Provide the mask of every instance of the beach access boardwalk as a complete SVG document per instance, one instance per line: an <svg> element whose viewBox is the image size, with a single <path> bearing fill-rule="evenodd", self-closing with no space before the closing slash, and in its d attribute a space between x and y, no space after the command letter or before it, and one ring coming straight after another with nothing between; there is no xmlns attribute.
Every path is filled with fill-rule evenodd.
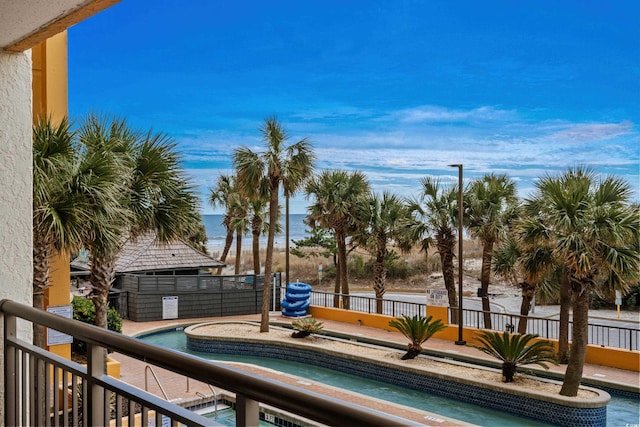
<svg viewBox="0 0 640 427"><path fill-rule="evenodd" d="M446 425L468 425L463 422L453 422L445 417L383 401L300 378L266 369L245 365L240 366L234 364L233 367L309 390L368 407L418 422L424 423L434 418L445 419ZM590 364L584 364L583 379L589 381L591 385L597 387L598 382L605 387L617 388L621 386L633 389L640 389L640 377L638 372ZM184 400L211 394L210 386L192 380L188 384L185 378L159 368L153 367L155 372L164 388L170 400ZM182 320L171 320L148 322L135 322L124 320L123 325L123 334L134 336L159 330L185 326L191 324L213 321L224 321L239 320L260 322L260 314L252 315ZM319 318L324 324L324 329L328 331L404 345L408 342L400 333ZM467 358L496 362L493 358L470 346L459 346L451 341L431 338L424 345L425 349L435 350ZM111 355L121 363L121 379L131 385L145 390L145 363L119 354ZM272 312L269 319L276 324L289 323L294 319L282 316L279 312ZM162 392L153 378L149 375L147 387L150 392L162 398ZM562 375L566 369L566 365L550 366L549 371Z"/></svg>

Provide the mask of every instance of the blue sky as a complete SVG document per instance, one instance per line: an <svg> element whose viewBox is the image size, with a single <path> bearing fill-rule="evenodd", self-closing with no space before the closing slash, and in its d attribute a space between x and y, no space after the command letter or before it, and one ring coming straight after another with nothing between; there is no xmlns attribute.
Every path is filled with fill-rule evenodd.
<svg viewBox="0 0 640 427"><path fill-rule="evenodd" d="M69 29L69 110L76 120L92 110L126 117L134 127L166 132L177 140L188 172L204 198L219 175L232 173L231 152L241 144L259 151L263 145L258 129L265 118L276 114L294 141L309 136L318 158L317 169L363 170L375 191L388 190L404 196L416 195L421 177L438 176L446 183L457 183L457 170L446 166L452 163L463 163L466 181L490 172L505 173L515 180L522 198L531 193L536 178L561 172L570 166L586 165L603 174L615 174L628 180L635 189L634 200L640 200L640 26L640 1L380 1L320 0L298 1L124 0L117 5ZM307 203L301 194L292 201L292 213L304 213ZM203 213L213 213L212 208L203 202Z"/></svg>

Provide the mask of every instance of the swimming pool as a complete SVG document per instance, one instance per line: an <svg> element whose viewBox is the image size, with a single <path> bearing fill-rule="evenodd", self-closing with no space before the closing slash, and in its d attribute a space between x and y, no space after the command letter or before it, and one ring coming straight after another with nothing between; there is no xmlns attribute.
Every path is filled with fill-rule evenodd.
<svg viewBox="0 0 640 427"><path fill-rule="evenodd" d="M479 425L516 425L539 426L548 425L531 419L518 417L456 400L444 398L374 380L370 380L320 367L294 362L259 357L204 353L191 351L186 348L186 337L181 330L170 330L141 337L145 341L211 360L251 363L344 389L403 405L435 413ZM618 426L638 423L638 398L621 396L614 393L611 401L607 407L607 426Z"/></svg>

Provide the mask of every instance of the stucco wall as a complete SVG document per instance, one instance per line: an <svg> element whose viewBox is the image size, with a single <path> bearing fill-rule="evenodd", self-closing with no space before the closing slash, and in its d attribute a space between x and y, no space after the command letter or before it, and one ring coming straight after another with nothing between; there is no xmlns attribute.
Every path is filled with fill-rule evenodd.
<svg viewBox="0 0 640 427"><path fill-rule="evenodd" d="M31 108L31 53L7 53L0 51L0 299L8 298L21 303L31 304L32 250L32 161L31 136L32 117ZM0 401L4 401L4 363L3 352L0 352ZM30 328L20 323L20 335L24 337L31 336ZM0 424L4 419L4 405L0 405Z"/></svg>

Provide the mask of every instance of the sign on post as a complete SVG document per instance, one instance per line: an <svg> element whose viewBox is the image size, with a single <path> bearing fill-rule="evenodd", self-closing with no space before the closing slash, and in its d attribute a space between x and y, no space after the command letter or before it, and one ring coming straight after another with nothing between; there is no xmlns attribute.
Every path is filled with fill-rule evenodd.
<svg viewBox="0 0 640 427"><path fill-rule="evenodd" d="M69 335L47 327L47 345L49 346L53 345L68 344L73 342L73 337ZM47 312L55 314L70 319L72 319L73 310L71 305L64 305L62 306L51 306L47 307Z"/></svg>
<svg viewBox="0 0 640 427"><path fill-rule="evenodd" d="M448 307L448 294L447 290L426 289L426 293L427 299L426 304L429 306L437 306Z"/></svg>

